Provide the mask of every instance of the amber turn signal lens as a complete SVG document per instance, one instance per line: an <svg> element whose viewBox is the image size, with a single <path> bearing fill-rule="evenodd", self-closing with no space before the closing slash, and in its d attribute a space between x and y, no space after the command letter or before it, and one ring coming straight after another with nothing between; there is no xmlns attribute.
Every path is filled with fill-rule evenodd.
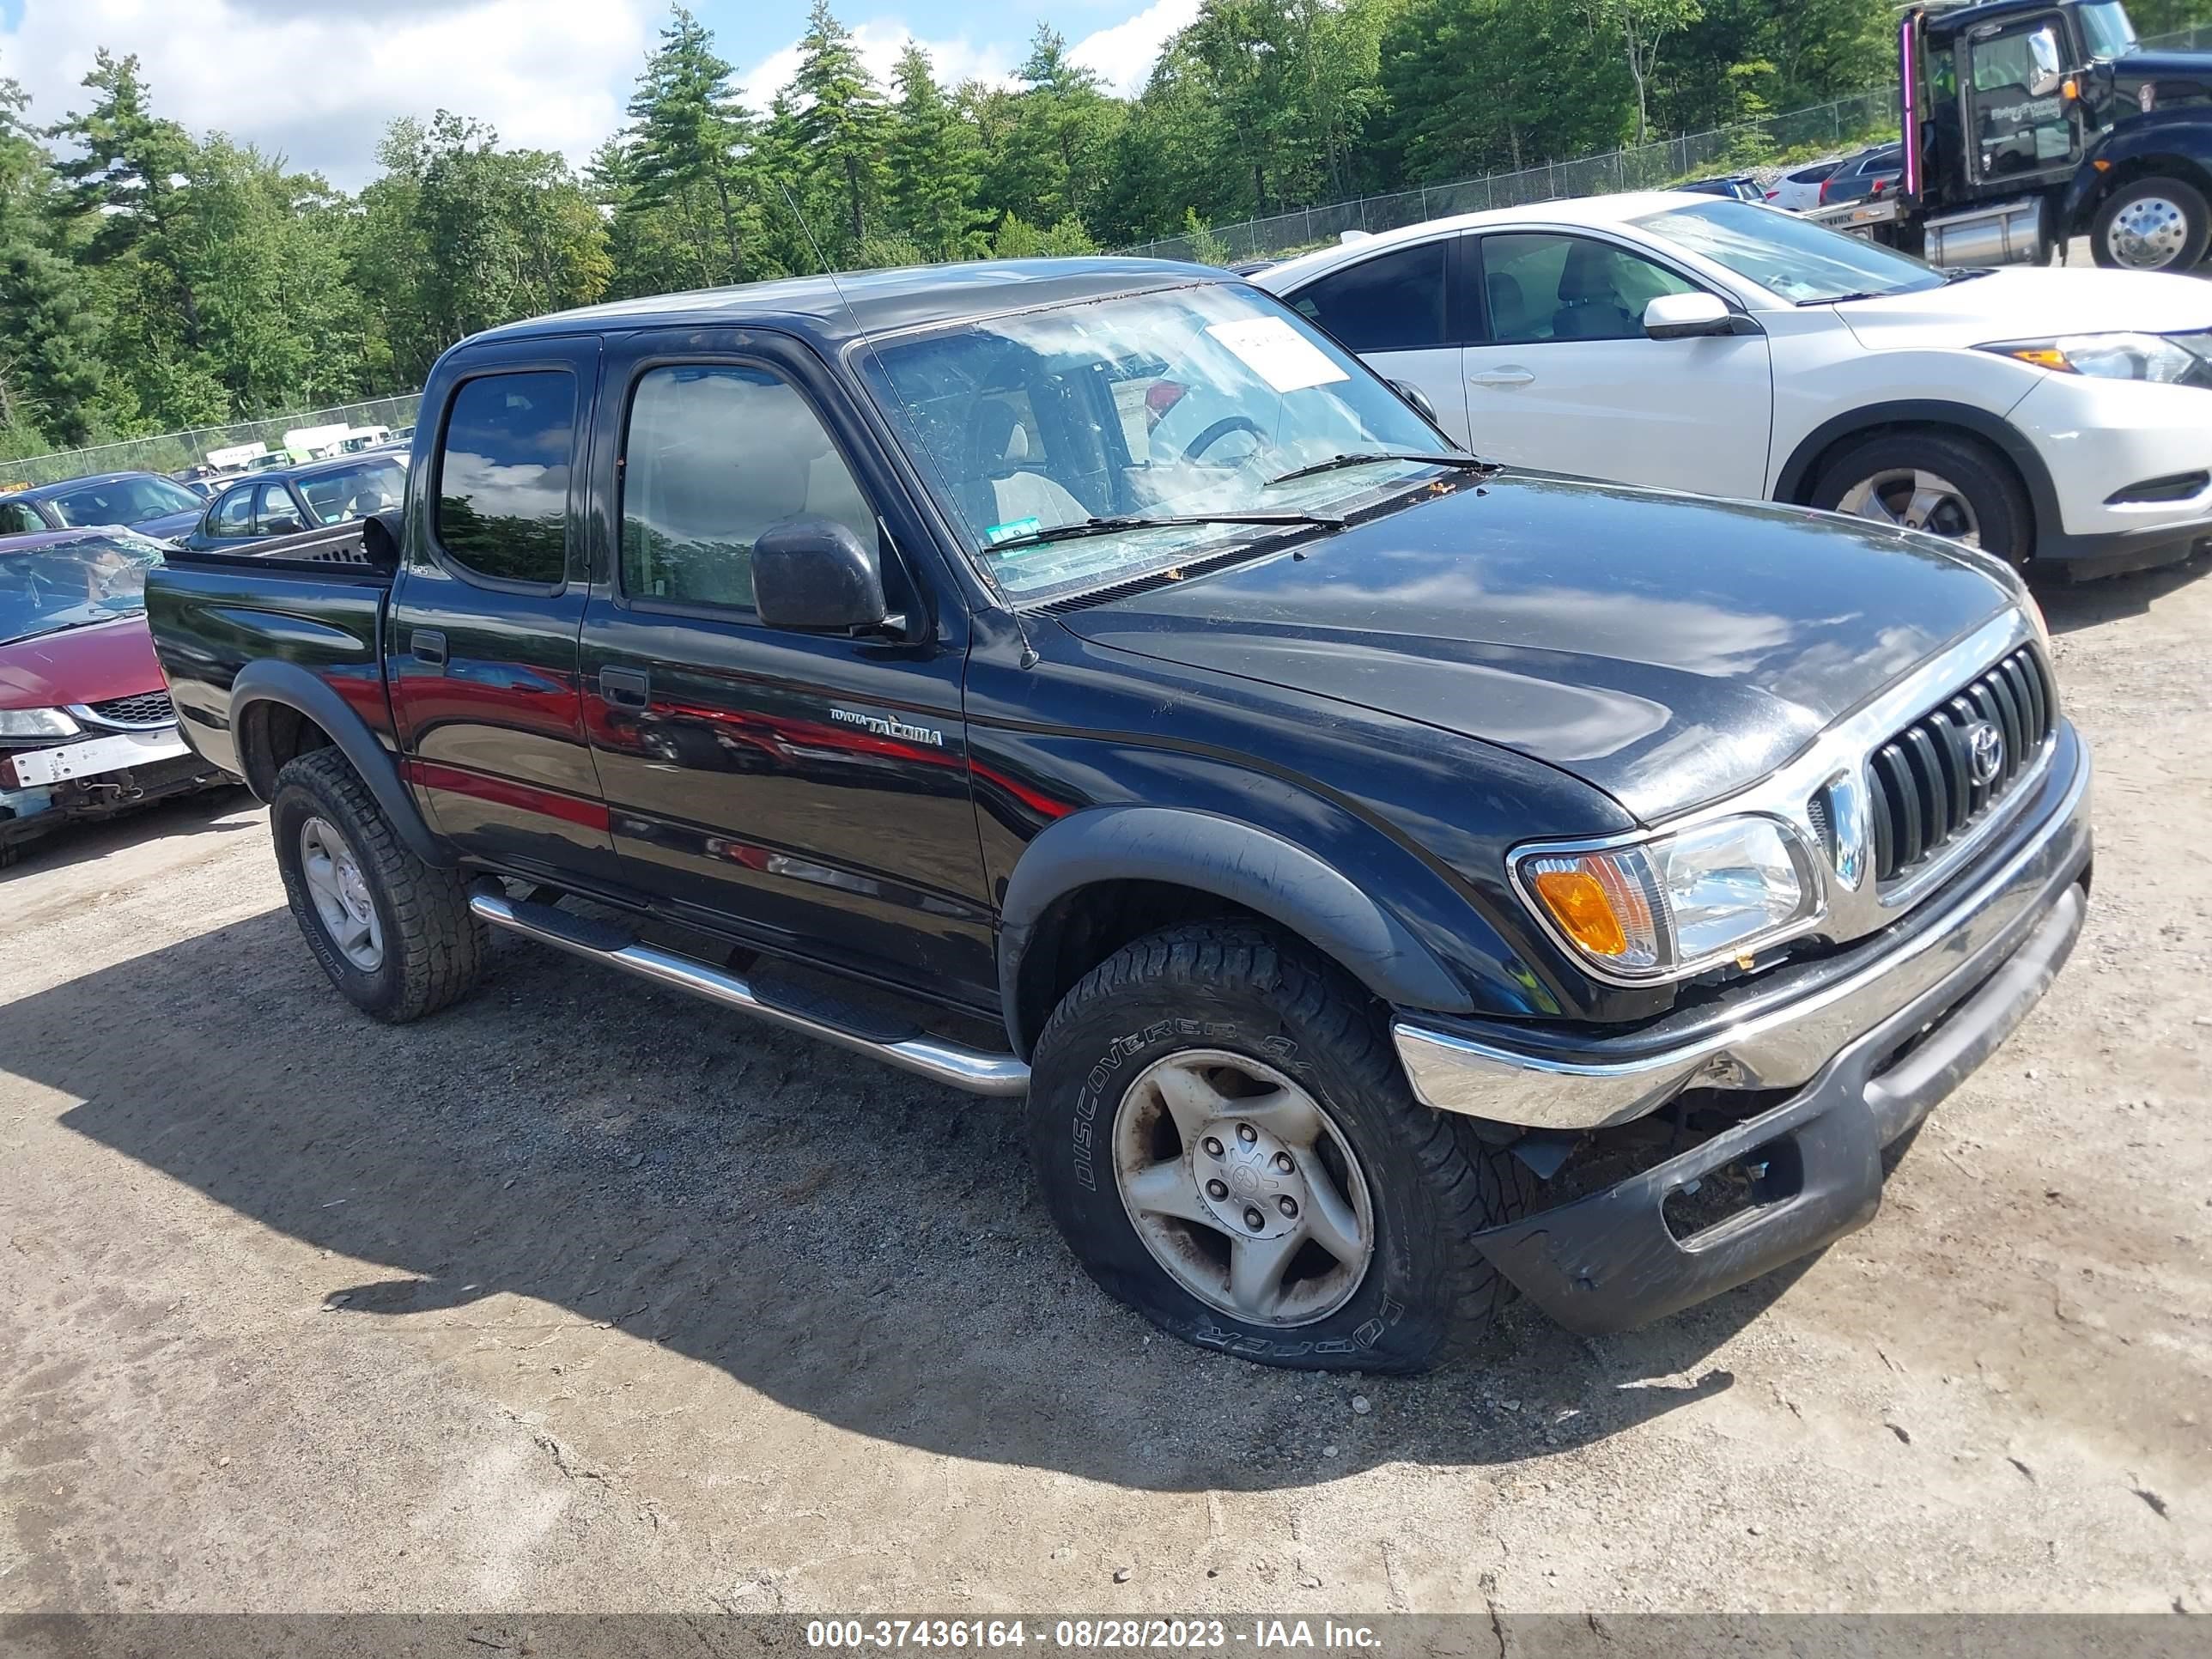
<svg viewBox="0 0 2212 1659"><path fill-rule="evenodd" d="M1593 876L1581 870L1547 870L1534 874L1534 884L1537 892L1565 932L1581 949L1600 957L1624 956L1629 945L1626 933L1601 884Z"/></svg>
<svg viewBox="0 0 2212 1659"><path fill-rule="evenodd" d="M2023 362L2059 372L2072 372L2072 363L2063 351L2050 348L2021 348L2009 354Z"/></svg>

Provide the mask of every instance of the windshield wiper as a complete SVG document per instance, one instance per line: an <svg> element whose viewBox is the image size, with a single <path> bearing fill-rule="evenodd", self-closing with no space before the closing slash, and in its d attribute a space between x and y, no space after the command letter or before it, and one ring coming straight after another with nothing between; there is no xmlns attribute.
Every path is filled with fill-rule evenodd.
<svg viewBox="0 0 2212 1659"><path fill-rule="evenodd" d="M1948 270L1943 273L1945 281L1950 284L1986 276L1993 274L1993 268L1979 267L1966 267Z"/></svg>
<svg viewBox="0 0 2212 1659"><path fill-rule="evenodd" d="M1449 453L1431 454L1407 452L1371 452L1356 453L1346 453L1285 472L1267 481L1269 487L1343 468L1382 462L1403 462L1471 469L1497 471L1498 464L1467 453Z"/></svg>
<svg viewBox="0 0 2212 1659"><path fill-rule="evenodd" d="M985 554L996 554L1012 550L1133 530L1217 525L1244 525L1263 526L1305 526L1342 529L1345 522L1339 518L1303 512L1274 513L1258 512L1153 516L1120 515L1092 517L1085 520L1042 529L997 541L984 548Z"/></svg>

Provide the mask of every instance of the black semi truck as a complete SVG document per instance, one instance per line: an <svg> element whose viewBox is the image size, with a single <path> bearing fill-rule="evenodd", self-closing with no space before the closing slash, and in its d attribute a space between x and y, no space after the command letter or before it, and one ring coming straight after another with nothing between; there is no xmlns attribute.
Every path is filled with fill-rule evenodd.
<svg viewBox="0 0 2212 1659"><path fill-rule="evenodd" d="M2142 50L2122 0L1980 0L1978 4L1914 7L1902 17L1899 35L1903 171L1896 185L1873 198L1807 215L1951 266L2049 263L2074 236L2087 235L2098 264L2124 269L2183 271L2203 263L2212 239L2212 54Z"/></svg>

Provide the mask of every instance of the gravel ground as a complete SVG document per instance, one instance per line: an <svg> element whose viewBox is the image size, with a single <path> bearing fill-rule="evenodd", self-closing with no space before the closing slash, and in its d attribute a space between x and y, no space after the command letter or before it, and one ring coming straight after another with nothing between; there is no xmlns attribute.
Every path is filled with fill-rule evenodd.
<svg viewBox="0 0 2212 1659"><path fill-rule="evenodd" d="M1480 1360L1417 1380L1294 1377L1177 1346L1103 1298L1072 1265L1032 1196L1014 1115L508 941L471 1004L401 1031L356 1016L323 983L283 908L260 811L229 795L52 846L0 880L0 1611L104 1609L1462 1610L2212 1609L2212 1139L2203 1119L2212 1023L2212 729L2203 718L2212 580L2192 570L2054 594L2061 681L2100 757L2098 896L2083 945L2051 999L1918 1136L1873 1224L1814 1260L1642 1334L1583 1341L1518 1309Z"/></svg>

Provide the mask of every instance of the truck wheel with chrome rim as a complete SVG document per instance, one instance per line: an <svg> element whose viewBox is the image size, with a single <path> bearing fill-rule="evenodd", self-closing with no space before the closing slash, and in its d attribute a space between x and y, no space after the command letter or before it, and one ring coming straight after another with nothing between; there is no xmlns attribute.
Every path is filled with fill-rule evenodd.
<svg viewBox="0 0 2212 1659"><path fill-rule="evenodd" d="M1923 532L1982 550L2017 566L2026 563L2034 547L2033 512L2024 490L1997 453L1976 439L1936 430L1891 430L1847 444L1824 464L1812 490L1811 505L1884 525Z"/></svg>
<svg viewBox="0 0 2212 1659"><path fill-rule="evenodd" d="M341 750L323 747L288 763L277 775L270 808L276 856L293 915L316 958L335 986L362 1010L389 1023L404 1023L447 1006L465 994L477 978L485 951L484 925L471 914L460 874L427 866L405 848Z"/></svg>
<svg viewBox="0 0 2212 1659"><path fill-rule="evenodd" d="M1255 924L1196 923L1132 943L1079 981L1053 1015L1036 1044L1030 1106L1032 1157L1048 1206L1073 1251L1100 1286L1178 1338L1264 1363L1303 1369L1406 1371L1423 1369L1488 1327L1507 1288L1470 1241L1474 1233L1525 1212L1529 1178L1510 1155L1484 1146L1467 1123L1413 1099L1371 998L1299 945Z"/></svg>
<svg viewBox="0 0 2212 1659"><path fill-rule="evenodd" d="M2212 240L2212 210L2203 191L2189 182L2167 176L2139 179L2114 191L2100 208L2092 227L2092 248L2097 264L2108 268L2157 271L2188 271L2203 261Z"/></svg>

